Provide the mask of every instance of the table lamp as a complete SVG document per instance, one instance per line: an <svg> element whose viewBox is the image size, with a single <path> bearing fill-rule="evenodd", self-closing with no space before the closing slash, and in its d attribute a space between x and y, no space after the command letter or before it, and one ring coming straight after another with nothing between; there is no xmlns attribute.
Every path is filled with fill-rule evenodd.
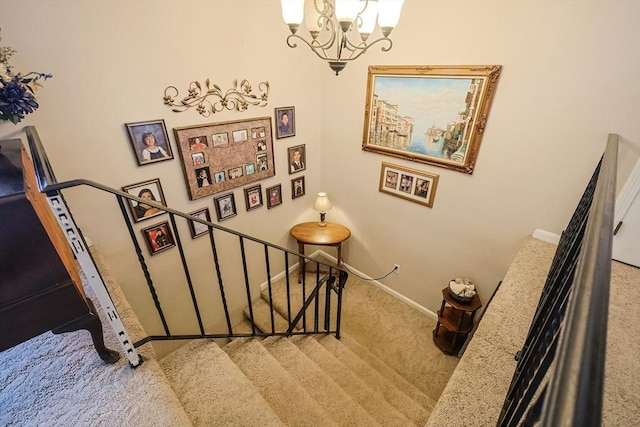
<svg viewBox="0 0 640 427"><path fill-rule="evenodd" d="M325 221L325 216L327 211L331 209L332 205L326 193L324 192L319 192L317 198L315 202L314 209L320 212L320 222L317 224L321 227L328 225Z"/></svg>

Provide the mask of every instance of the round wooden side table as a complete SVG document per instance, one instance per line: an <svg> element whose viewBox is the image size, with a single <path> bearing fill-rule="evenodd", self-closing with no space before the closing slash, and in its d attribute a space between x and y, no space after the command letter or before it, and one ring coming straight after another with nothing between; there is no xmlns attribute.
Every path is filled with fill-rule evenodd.
<svg viewBox="0 0 640 427"><path fill-rule="evenodd" d="M343 264L342 253L342 243L350 237L351 233L348 228L340 224L327 222L325 226L320 226L318 221L297 224L291 228L290 233L297 241L299 254L305 255L305 244L324 246L332 246L337 248L337 266L341 268ZM300 257L300 270L298 281L300 282L305 270L305 258Z"/></svg>

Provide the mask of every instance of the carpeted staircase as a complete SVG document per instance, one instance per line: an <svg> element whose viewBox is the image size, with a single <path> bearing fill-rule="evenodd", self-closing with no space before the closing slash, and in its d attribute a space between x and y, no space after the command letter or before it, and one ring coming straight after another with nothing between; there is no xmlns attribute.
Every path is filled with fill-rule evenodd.
<svg viewBox="0 0 640 427"><path fill-rule="evenodd" d="M41 426L102 426L179 427L198 426L349 425L484 426L495 425L515 364L513 355L527 330L536 302L534 282L542 285L555 248L529 236L520 249L494 301L490 303L462 359L442 354L433 343L431 333L436 321L376 287L351 275L345 289L341 340L331 336L255 339L238 339L226 344L204 339L195 341L159 360L149 343L138 348L146 362L132 370L124 357L112 365L105 365L95 352L89 333L80 331L56 335L48 332L0 353L0 426L24 427ZM640 351L640 341L629 337L637 322L637 316L629 316L637 305L638 287L628 285L640 283L640 269L613 262L603 426L635 426L639 417L637 355ZM92 250L121 318L135 341L147 335L98 253ZM254 320L259 328L270 328L270 319L265 322L266 291L254 307ZM109 348L118 348L115 334L106 327L105 340ZM282 306L281 289L274 289L273 305ZM102 319L106 317L98 301L94 299ZM276 317L276 328L285 321ZM87 295L94 298L91 288L87 287ZM252 325L244 323L246 332Z"/></svg>
<svg viewBox="0 0 640 427"><path fill-rule="evenodd" d="M346 332L339 341L332 335L296 335L292 337L246 338L236 339L222 346L213 341L194 341L163 358L160 364L194 425L293 426L424 426L436 402ZM268 310L269 293L265 290L253 307L254 322L257 328L266 332L271 330L271 322ZM286 292L284 282L274 284L272 294L274 306L282 310L286 305ZM351 279L346 287L371 286ZM276 315L276 327L287 324L283 317ZM300 293L299 285L289 291L295 296ZM345 308L345 324L349 322L348 310Z"/></svg>
<svg viewBox="0 0 640 427"><path fill-rule="evenodd" d="M358 425L424 426L459 359L441 353L432 341L431 333L435 320L376 287L351 275L344 291L341 340L331 335L236 339L230 342L195 340L159 360L152 346L148 343L138 348L146 362L132 370L123 356L116 364L105 365L96 354L89 333L80 331L58 335L46 333L0 353L0 425L16 427L47 426L133 426L176 427L199 426L306 426ZM122 320L135 342L147 335L96 247L91 250ZM254 321L258 328L269 329L272 321L265 313L267 292L254 305ZM285 290L274 283L273 305L283 307ZM119 349L115 335L108 326L104 331L107 347ZM85 279L82 283L104 320L105 313ZM251 324L247 321L233 327L235 331L250 332ZM300 296L300 287L296 282L290 291L297 300ZM286 322L283 318L275 317L276 328Z"/></svg>

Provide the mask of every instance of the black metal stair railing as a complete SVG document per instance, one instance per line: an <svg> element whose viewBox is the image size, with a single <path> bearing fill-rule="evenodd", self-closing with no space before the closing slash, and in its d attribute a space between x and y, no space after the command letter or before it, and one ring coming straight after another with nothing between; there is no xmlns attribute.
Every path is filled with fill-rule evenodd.
<svg viewBox="0 0 640 427"><path fill-rule="evenodd" d="M151 298L163 329L163 334L152 334L134 343L135 348L150 341L207 338L224 338L303 334L335 334L339 339L340 331L342 292L349 274L343 269L328 265L285 248L190 215L152 201L144 199L90 180L79 179L62 182L57 181L35 128L30 126L25 129L40 192L66 205L61 191L75 187L89 187L115 196ZM191 333L174 333L154 281L150 266L145 257L126 207L125 199L153 206L168 214L180 260L181 271L172 271L173 278L184 280L184 292L188 293L191 313L196 318L197 330ZM211 300L204 303L198 299L189 264L188 249L181 238L178 221L192 221L201 223L207 227L210 254L215 273L211 283L216 282L220 300L220 307L211 307ZM231 290L235 296L234 305L238 305L237 288L244 286L243 294L251 322L251 332L234 332L229 296ZM254 296L251 291L262 285L268 290L271 328L265 331L257 329L255 319ZM316 273L309 290L308 276L303 274L301 284L302 294L299 300L293 300L290 267L292 257L300 262L303 258L307 265L315 266ZM222 270L229 265L220 260L222 248L228 261L232 257L228 254L233 248L228 242L229 235L237 237L239 265L232 267L239 270L244 283L229 283ZM222 331L209 331L203 319L204 311L212 311L224 314L224 327ZM273 288L275 280L282 280L286 289L286 306L285 313L280 314L274 302ZM277 315L287 319L287 328L279 330L274 326ZM336 309L331 310L332 294L337 299ZM78 228L77 240L85 241ZM264 270L257 274L258 264L264 265ZM218 242L225 238L224 249ZM252 255L250 268L248 254L250 250ZM313 326L309 328L307 321L309 316ZM329 272L321 275L321 269ZM203 259L201 250L198 259ZM76 223L71 215L71 223ZM274 277L273 271L279 271ZM313 310L309 309L313 303Z"/></svg>
<svg viewBox="0 0 640 427"><path fill-rule="evenodd" d="M564 425L597 426L601 425L609 288L610 277L618 135L610 134L604 154L597 166L567 227L561 237L535 314L522 350L516 355L517 365L497 425L502 426Z"/></svg>

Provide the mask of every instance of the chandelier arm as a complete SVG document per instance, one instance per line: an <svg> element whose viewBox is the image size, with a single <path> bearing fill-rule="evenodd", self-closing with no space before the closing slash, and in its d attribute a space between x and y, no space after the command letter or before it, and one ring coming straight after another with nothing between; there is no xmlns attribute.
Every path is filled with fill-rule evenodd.
<svg viewBox="0 0 640 427"><path fill-rule="evenodd" d="M320 9L317 4L319 2L316 0L312 0L313 5L316 11L319 15L326 16L333 16L334 12L333 13L334 9L333 5L328 1L326 0L321 0L323 7L324 8Z"/></svg>
<svg viewBox="0 0 640 427"><path fill-rule="evenodd" d="M294 39L298 39L302 41L306 44L312 49L319 49L326 53L327 48L331 48L335 39L335 34L332 35L331 39L324 43L319 42L315 39L309 42L297 34L291 34L286 38L287 45L291 48L296 48L298 45L290 40Z"/></svg>
<svg viewBox="0 0 640 427"><path fill-rule="evenodd" d="M317 56L324 60L332 60L327 53L324 45L314 45L296 34L292 34L287 37L287 42L288 46L292 48L297 48L297 43L290 41L293 39L297 39L301 41L307 45ZM330 47L332 46L327 46Z"/></svg>
<svg viewBox="0 0 640 427"><path fill-rule="evenodd" d="M347 50L351 52L348 58L341 58L342 61L348 61L355 60L370 49L370 48L379 43L385 42L388 43L388 46L381 46L381 51L385 52L389 51L392 47L393 43L392 43L391 39L385 38L380 38L364 46L360 46L354 45L350 42L348 42Z"/></svg>

